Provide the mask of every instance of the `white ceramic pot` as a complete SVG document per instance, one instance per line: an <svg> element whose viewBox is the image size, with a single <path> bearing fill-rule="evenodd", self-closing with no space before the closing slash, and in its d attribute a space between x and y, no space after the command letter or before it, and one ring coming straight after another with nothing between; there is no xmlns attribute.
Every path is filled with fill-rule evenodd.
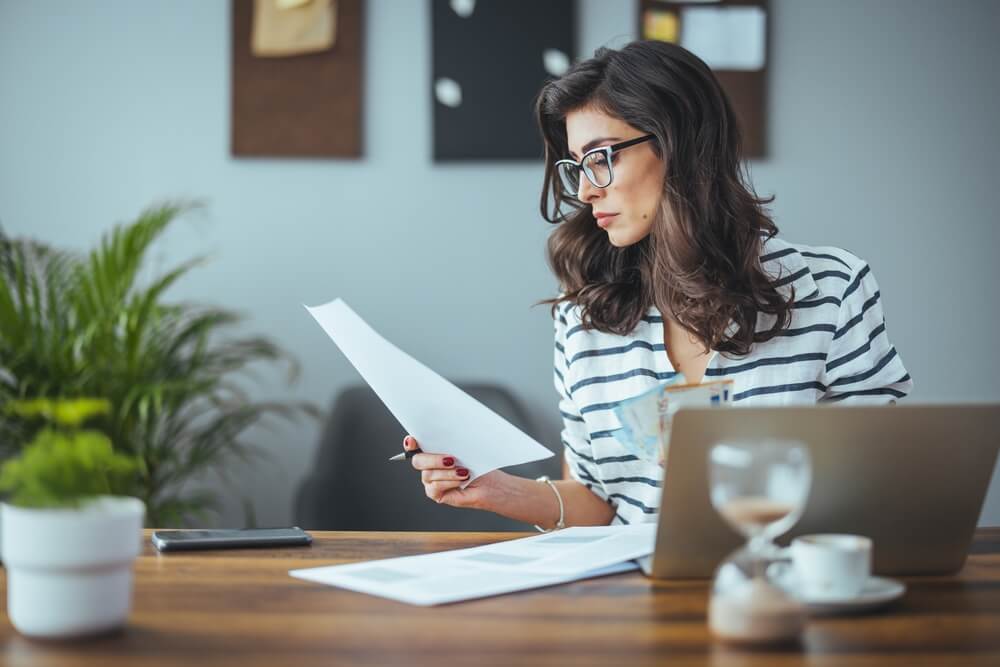
<svg viewBox="0 0 1000 667"><path fill-rule="evenodd" d="M107 496L98 498L76 509L29 509L3 504L0 508L2 535L2 558L7 571L7 613L14 627L24 635L46 638L71 638L110 631L125 624L131 605L133 563L141 550L144 504L136 498Z"/></svg>

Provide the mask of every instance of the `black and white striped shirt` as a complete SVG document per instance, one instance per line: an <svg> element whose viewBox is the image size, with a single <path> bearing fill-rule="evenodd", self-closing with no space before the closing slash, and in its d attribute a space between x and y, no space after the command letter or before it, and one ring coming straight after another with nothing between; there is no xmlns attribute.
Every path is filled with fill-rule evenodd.
<svg viewBox="0 0 1000 667"><path fill-rule="evenodd" d="M744 405L781 405L836 401L848 403L889 403L908 394L913 384L887 334L878 285L867 263L845 250L832 247L810 247L772 238L764 245L761 266L776 279L779 291L787 297L794 286L795 302L789 327L767 342L754 344L748 356L736 358L713 351L707 364L704 379L730 378L734 381L732 401ZM560 304L555 313L555 382L563 421L562 442L571 476L617 508L613 524L653 521L658 511L663 468L628 453L610 433L621 426L612 410L616 403L645 391L677 374L665 351L663 317L652 307L628 337L583 329L578 305ZM767 331L774 322L774 315L758 314L756 331Z"/></svg>

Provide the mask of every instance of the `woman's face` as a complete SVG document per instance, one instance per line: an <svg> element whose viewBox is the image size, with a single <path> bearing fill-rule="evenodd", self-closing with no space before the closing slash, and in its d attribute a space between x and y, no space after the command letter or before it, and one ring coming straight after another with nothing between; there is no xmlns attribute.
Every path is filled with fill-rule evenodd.
<svg viewBox="0 0 1000 667"><path fill-rule="evenodd" d="M589 204L597 225L606 230L610 243L619 248L637 243L648 235L663 195L664 161L655 154L652 141L646 141L615 152L612 157L613 180L606 188L597 188L581 173L578 197L585 204ZM643 132L619 119L592 108L587 107L567 113L566 120L567 139L572 158L578 161L589 150L644 136Z"/></svg>

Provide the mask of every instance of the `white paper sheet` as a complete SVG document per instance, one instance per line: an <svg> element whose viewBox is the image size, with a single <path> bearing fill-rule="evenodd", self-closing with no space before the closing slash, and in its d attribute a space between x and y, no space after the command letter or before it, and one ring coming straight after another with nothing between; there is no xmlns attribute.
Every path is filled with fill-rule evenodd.
<svg viewBox="0 0 1000 667"><path fill-rule="evenodd" d="M407 431L417 439L424 452L453 455L458 463L470 470L468 483L492 470L551 457L553 453L491 410L383 338L366 323L340 298L325 304L307 309ZM402 443L385 443L387 457L402 451Z"/></svg>
<svg viewBox="0 0 1000 667"><path fill-rule="evenodd" d="M638 567L634 559L650 554L654 548L656 524L643 524L635 526L575 527L542 535L473 548L334 566L293 570L288 573L294 577L421 606L451 603L633 570Z"/></svg>
<svg viewBox="0 0 1000 667"><path fill-rule="evenodd" d="M682 9L681 45L702 59L710 68L718 70L761 70L765 65L766 14L760 7L694 7Z"/></svg>
<svg viewBox="0 0 1000 667"><path fill-rule="evenodd" d="M563 574L582 576L588 572L646 555L652 552L655 542L657 523L622 526L575 527L538 536L462 550L461 559L489 565L498 569L516 568L534 573Z"/></svg>

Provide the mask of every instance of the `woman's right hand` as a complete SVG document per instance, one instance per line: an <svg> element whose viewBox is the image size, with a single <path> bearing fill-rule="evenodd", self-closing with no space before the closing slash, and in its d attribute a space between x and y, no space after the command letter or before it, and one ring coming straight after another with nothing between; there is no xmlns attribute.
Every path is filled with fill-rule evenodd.
<svg viewBox="0 0 1000 667"><path fill-rule="evenodd" d="M464 489L460 488L469 478L471 472L460 464L454 456L446 455L420 453L411 457L411 465L420 472L426 496L438 503L458 507L489 509L491 499L495 499L500 489L500 485L506 473L496 470L479 477ZM403 440L404 450L411 451L420 447L416 439L408 435Z"/></svg>

